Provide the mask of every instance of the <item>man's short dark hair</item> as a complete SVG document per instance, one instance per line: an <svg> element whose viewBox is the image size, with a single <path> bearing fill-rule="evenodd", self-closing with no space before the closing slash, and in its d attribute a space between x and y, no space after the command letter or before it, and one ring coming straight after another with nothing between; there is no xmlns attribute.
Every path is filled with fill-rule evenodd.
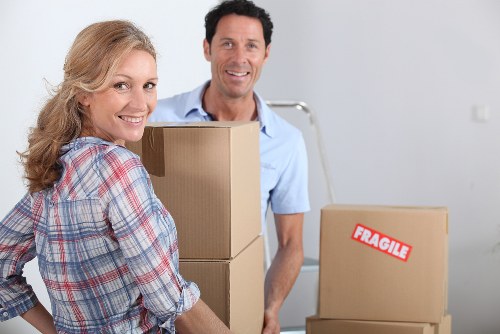
<svg viewBox="0 0 500 334"><path fill-rule="evenodd" d="M273 27L273 24L269 15L265 10L255 5L252 1L246 0L227 0L212 9L205 17L206 39L210 45L215 34L217 25L221 18L227 15L234 14L258 19L262 25L266 48L271 43L271 39Z"/></svg>

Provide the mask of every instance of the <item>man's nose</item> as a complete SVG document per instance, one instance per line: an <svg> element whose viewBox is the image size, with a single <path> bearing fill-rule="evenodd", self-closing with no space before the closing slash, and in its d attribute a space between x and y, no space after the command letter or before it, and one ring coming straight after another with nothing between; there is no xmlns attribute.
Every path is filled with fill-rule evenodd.
<svg viewBox="0 0 500 334"><path fill-rule="evenodd" d="M248 51L245 46L239 46L234 49L234 60L239 64L244 64L248 63L248 59L247 54Z"/></svg>

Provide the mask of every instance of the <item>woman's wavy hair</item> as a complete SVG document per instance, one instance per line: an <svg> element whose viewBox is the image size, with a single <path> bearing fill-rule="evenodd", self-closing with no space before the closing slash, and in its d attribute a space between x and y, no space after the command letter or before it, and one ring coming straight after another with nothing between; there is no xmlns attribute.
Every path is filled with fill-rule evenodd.
<svg viewBox="0 0 500 334"><path fill-rule="evenodd" d="M88 26L78 34L66 57L64 67L64 78L61 84L54 89L51 96L41 110L35 127L31 128L28 137L28 149L20 154L25 172L24 176L28 184L28 191L32 193L51 187L60 178L62 171L59 161L62 146L79 137L85 124L90 120L78 100L79 95L99 91L109 86L112 78L116 71L121 59L133 50L143 50L150 53L156 61L156 52L148 36L131 22L122 20L115 20L95 23Z"/></svg>

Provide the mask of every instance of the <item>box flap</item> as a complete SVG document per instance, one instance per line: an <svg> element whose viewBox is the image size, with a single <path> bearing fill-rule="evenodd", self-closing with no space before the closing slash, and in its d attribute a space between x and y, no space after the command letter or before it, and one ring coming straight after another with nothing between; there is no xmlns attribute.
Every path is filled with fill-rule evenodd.
<svg viewBox="0 0 500 334"><path fill-rule="evenodd" d="M316 316L306 318L306 334L328 334L332 333L339 334L434 334L434 327L429 323L396 322L385 322L353 320L326 319L322 319Z"/></svg>
<svg viewBox="0 0 500 334"><path fill-rule="evenodd" d="M161 177L165 176L165 168L164 145L163 131L159 129L145 127L142 143L142 161L148 173L156 176Z"/></svg>

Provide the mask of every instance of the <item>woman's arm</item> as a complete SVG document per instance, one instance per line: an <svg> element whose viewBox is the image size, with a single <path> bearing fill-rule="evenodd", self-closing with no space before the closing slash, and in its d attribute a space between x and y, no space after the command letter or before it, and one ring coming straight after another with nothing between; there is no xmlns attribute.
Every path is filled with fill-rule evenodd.
<svg viewBox="0 0 500 334"><path fill-rule="evenodd" d="M51 315L41 303L38 303L37 305L21 315L21 317L43 334L57 334L57 332Z"/></svg>
<svg viewBox="0 0 500 334"><path fill-rule="evenodd" d="M218 334L231 333L225 325L213 312L200 298L191 309L177 317L175 323L176 331L182 334L197 333L216 333Z"/></svg>

